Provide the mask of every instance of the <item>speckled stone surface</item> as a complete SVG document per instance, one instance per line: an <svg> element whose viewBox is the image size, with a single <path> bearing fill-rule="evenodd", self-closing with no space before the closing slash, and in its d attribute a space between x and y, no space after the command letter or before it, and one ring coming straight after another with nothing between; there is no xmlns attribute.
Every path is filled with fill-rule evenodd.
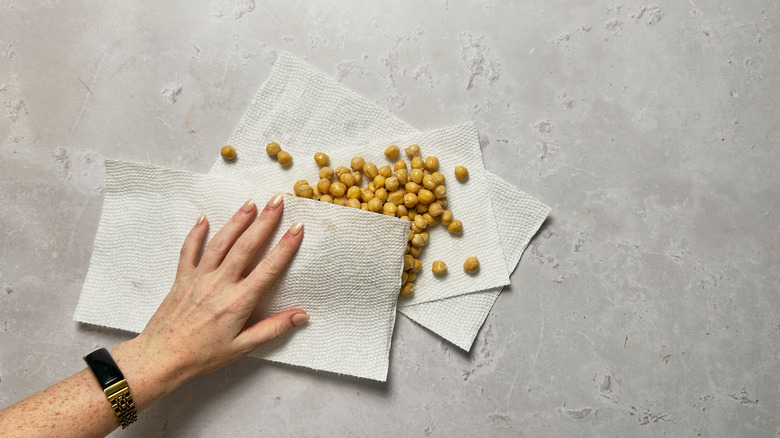
<svg viewBox="0 0 780 438"><path fill-rule="evenodd" d="M189 383L142 415L138 424L117 436L692 436L780 436L780 326L779 149L778 3L766 0L703 2L498 2L256 2L251 0L99 2L46 0L9 0L0 4L0 407L6 406L84 367L80 356L100 345L113 346L129 335L77 325L71 319L87 268L102 203L104 157L206 172L282 48L291 51L422 130L475 120L480 130L486 167L552 207L552 214L512 276L512 287L500 296L470 354L463 353L402 317L396 329L388 384L372 383L247 359Z"/></svg>

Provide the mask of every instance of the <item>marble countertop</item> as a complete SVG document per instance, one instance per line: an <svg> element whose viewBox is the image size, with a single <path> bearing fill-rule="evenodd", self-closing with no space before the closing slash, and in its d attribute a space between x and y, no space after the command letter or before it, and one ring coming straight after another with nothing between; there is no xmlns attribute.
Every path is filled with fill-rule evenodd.
<svg viewBox="0 0 780 438"><path fill-rule="evenodd" d="M389 383L380 384L246 359L189 383L141 415L139 423L115 436L663 436L773 436L780 433L780 322L776 314L780 304L780 194L778 108L780 100L778 3L765 0L706 2L454 2L307 2L235 0L102 2L46 0L9 0L0 5L0 386L1 409L82 368L82 355L100 345L114 345L130 335L76 324L71 320L88 264L102 204L104 158L128 160L206 172L282 49L294 53L418 128L431 129L472 120L478 123L486 167L552 207L551 217L529 247L468 355L401 316L392 347Z"/></svg>

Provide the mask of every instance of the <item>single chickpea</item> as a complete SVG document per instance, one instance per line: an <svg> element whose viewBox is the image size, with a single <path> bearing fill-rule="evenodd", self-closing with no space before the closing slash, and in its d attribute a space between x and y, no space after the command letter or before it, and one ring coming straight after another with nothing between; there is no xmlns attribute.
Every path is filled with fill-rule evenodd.
<svg viewBox="0 0 780 438"><path fill-rule="evenodd" d="M364 167L365 163L365 160L361 157L353 157L350 162L350 166L353 170L358 171L362 171Z"/></svg>
<svg viewBox="0 0 780 438"><path fill-rule="evenodd" d="M399 149L400 148L396 145L391 145L386 148L384 152L385 156L389 159L394 160L398 157Z"/></svg>
<svg viewBox="0 0 780 438"><path fill-rule="evenodd" d="M424 204L428 204L434 201L435 198L433 193L430 191L426 189L421 189L418 194L419 201Z"/></svg>
<svg viewBox="0 0 780 438"><path fill-rule="evenodd" d="M409 176L406 170L399 170L394 173L395 177L399 180L399 184L404 185L408 182L409 182Z"/></svg>
<svg viewBox="0 0 780 438"><path fill-rule="evenodd" d="M403 203L407 208L411 208L417 205L418 201L418 196L413 193L406 193L403 198Z"/></svg>
<svg viewBox="0 0 780 438"><path fill-rule="evenodd" d="M436 188L437 184L437 183L433 175L425 175L422 180L422 186L427 189L432 191Z"/></svg>
<svg viewBox="0 0 780 438"><path fill-rule="evenodd" d="M318 200L322 202L333 203L333 198L331 195L327 194L322 194Z"/></svg>
<svg viewBox="0 0 780 438"><path fill-rule="evenodd" d="M432 272L435 274L439 275L443 274L447 271L447 267L445 263L440 260L438 260L433 262L432 268Z"/></svg>
<svg viewBox="0 0 780 438"><path fill-rule="evenodd" d="M366 163L365 163L363 167L363 171L366 177L372 180L378 173L378 169L376 165L372 163L368 162Z"/></svg>
<svg viewBox="0 0 780 438"><path fill-rule="evenodd" d="M400 219L404 219L405 220L410 221L409 216L407 215L398 216L398 213L396 213L396 216L400 218Z"/></svg>
<svg viewBox="0 0 780 438"><path fill-rule="evenodd" d="M380 175L386 178L390 177L393 173L392 169L389 165L385 165L385 166L380 167L378 171Z"/></svg>
<svg viewBox="0 0 780 438"><path fill-rule="evenodd" d="M433 172L437 170L438 168L438 158L434 156L430 156L426 158L425 162L425 166L428 171Z"/></svg>
<svg viewBox="0 0 780 438"><path fill-rule="evenodd" d="M280 165L284 166L288 166L292 163L293 159L291 155L287 152L285 151L281 151L277 154L277 158Z"/></svg>
<svg viewBox="0 0 780 438"><path fill-rule="evenodd" d="M410 251L409 252L412 256L417 257L418 257L421 251L421 248L419 247L411 247Z"/></svg>
<svg viewBox="0 0 780 438"><path fill-rule="evenodd" d="M422 170L418 169L412 169L410 172L410 180L415 183L417 184L421 184L424 176Z"/></svg>
<svg viewBox="0 0 780 438"><path fill-rule="evenodd" d="M406 284L408 279L408 274L405 272L403 272L402 275L402 284Z"/></svg>
<svg viewBox="0 0 780 438"><path fill-rule="evenodd" d="M350 173L343 173L345 174L341 174L339 178L342 183L347 187L351 187L355 185L355 181L353 175Z"/></svg>
<svg viewBox="0 0 780 438"><path fill-rule="evenodd" d="M411 230L409 230L408 237L408 241L411 241L415 233ZM408 251L411 247L411 245L410 244L407 244L407 252L410 252Z"/></svg>
<svg viewBox="0 0 780 438"><path fill-rule="evenodd" d="M408 275L408 281L411 282L415 280L416 278L416 273L414 272L410 272Z"/></svg>
<svg viewBox="0 0 780 438"><path fill-rule="evenodd" d="M351 186L353 187L349 187L347 191L347 195L348 199L357 199L361 197L361 188L357 186Z"/></svg>
<svg viewBox="0 0 780 438"><path fill-rule="evenodd" d="M376 199L378 199L382 202L384 203L388 198L388 194L386 189L384 188L380 188L376 190L374 194Z"/></svg>
<svg viewBox="0 0 780 438"><path fill-rule="evenodd" d="M428 225L427 221L421 216L416 216L414 220L414 225L421 229L421 230L427 227Z"/></svg>
<svg viewBox="0 0 780 438"><path fill-rule="evenodd" d="M294 192L297 192L299 188L300 187L304 185L308 185L308 182L305 180L298 180L294 185L293 190L294 188Z"/></svg>
<svg viewBox="0 0 780 438"><path fill-rule="evenodd" d="M429 232L427 231L422 231L424 232L420 233L423 238L424 245L425 244L427 244L429 240Z"/></svg>
<svg viewBox="0 0 780 438"><path fill-rule="evenodd" d="M345 184L340 182L335 182L330 185L329 191L330 195L334 197L334 199L345 195L347 188Z"/></svg>
<svg viewBox="0 0 780 438"><path fill-rule="evenodd" d="M463 266L464 270L465 271L470 274L472 274L479 270L479 261L477 257L472 256L466 259Z"/></svg>
<svg viewBox="0 0 780 438"><path fill-rule="evenodd" d="M361 205L361 209L365 211L369 211L368 208L368 204L366 202L362 202Z"/></svg>
<svg viewBox="0 0 780 438"><path fill-rule="evenodd" d="M318 181L317 185L318 191L322 194L328 193L331 185L330 179L323 178Z"/></svg>
<svg viewBox="0 0 780 438"><path fill-rule="evenodd" d="M312 199L317 200L320 198L321 194L318 189L316 184L308 186L312 189L313 193Z"/></svg>
<svg viewBox="0 0 780 438"><path fill-rule="evenodd" d="M442 208L446 209L448 204L448 201L446 197L444 197L439 199L435 202L438 202L442 207Z"/></svg>
<svg viewBox="0 0 780 438"><path fill-rule="evenodd" d="M415 258L413 261L413 269L414 273L415 273L421 270L422 266L421 262L420 260Z"/></svg>
<svg viewBox="0 0 780 438"><path fill-rule="evenodd" d="M374 185L373 180L369 182L366 188L372 192L374 192L376 190L376 186Z"/></svg>
<svg viewBox="0 0 780 438"><path fill-rule="evenodd" d="M412 246L416 247L420 247L424 245L424 243L423 238L421 234L415 234L412 239L411 242Z"/></svg>
<svg viewBox="0 0 780 438"><path fill-rule="evenodd" d="M346 205L353 208L360 209L361 204L359 200L354 198L352 199L348 199Z"/></svg>
<svg viewBox="0 0 780 438"><path fill-rule="evenodd" d="M443 209L440 203L438 202L431 202L433 203L429 204L429 208L428 212L433 218L440 216L443 211Z"/></svg>
<svg viewBox="0 0 780 438"><path fill-rule="evenodd" d="M386 182L386 178L380 174L381 175L377 175L374 179L373 182L375 189L378 189L384 187Z"/></svg>
<svg viewBox="0 0 780 438"><path fill-rule="evenodd" d="M403 264L403 270L408 270L412 268L414 264L414 257L409 254L405 254L407 255L404 255Z"/></svg>
<svg viewBox="0 0 780 438"><path fill-rule="evenodd" d="M462 182L466 180L468 178L469 174L468 170L466 167L462 166L456 166L454 170L454 173L457 179Z"/></svg>
<svg viewBox="0 0 780 438"><path fill-rule="evenodd" d="M383 214L390 216L395 216L396 210L397 212L397 207L394 203L390 202L387 202L383 205L382 210Z"/></svg>
<svg viewBox="0 0 780 438"><path fill-rule="evenodd" d="M351 173L355 182L356 185L360 185L362 182L362 173L358 171L355 171Z"/></svg>
<svg viewBox="0 0 780 438"><path fill-rule="evenodd" d="M407 297L412 295L414 290L413 285L413 283L409 282L408 282L402 286L400 290L400 295L406 297Z"/></svg>
<svg viewBox="0 0 780 438"><path fill-rule="evenodd" d="M418 203L416 207L415 207L417 212L420 214L423 214L427 212L428 210L428 204L426 204Z"/></svg>
<svg viewBox="0 0 780 438"><path fill-rule="evenodd" d="M281 149L280 145L276 142L271 142L267 144L266 149L267 154L273 156L277 156Z"/></svg>
<svg viewBox="0 0 780 438"><path fill-rule="evenodd" d="M340 166L335 169L335 174L338 178L339 177L344 174L351 173L351 171L348 167L344 166Z"/></svg>
<svg viewBox="0 0 780 438"><path fill-rule="evenodd" d="M226 145L221 148L220 153L221 157L226 160L233 160L236 156L236 151L232 146Z"/></svg>
<svg viewBox="0 0 780 438"><path fill-rule="evenodd" d="M387 200L394 203L394 204L399 205L403 203L405 194L403 190L397 190L388 194Z"/></svg>
<svg viewBox="0 0 780 438"><path fill-rule="evenodd" d="M418 156L416 156L411 159L410 166L413 169L422 169L424 166L424 162L422 158Z"/></svg>
<svg viewBox="0 0 780 438"><path fill-rule="evenodd" d="M345 196L340 196L338 197L334 197L333 203L337 205L344 206L346 206L347 202L347 197Z"/></svg>
<svg viewBox="0 0 780 438"><path fill-rule="evenodd" d="M329 162L329 156L322 152L318 152L314 154L314 159L317 164L321 166L326 166Z"/></svg>
<svg viewBox="0 0 780 438"><path fill-rule="evenodd" d="M448 226L450 225L453 220L453 215L451 211L449 210L443 210L441 213L440 217L439 217L443 225Z"/></svg>
<svg viewBox="0 0 780 438"><path fill-rule="evenodd" d="M295 192L297 196L310 199L313 198L314 192L313 188L311 186L307 185L303 185L299 187L298 191Z"/></svg>
<svg viewBox="0 0 780 438"><path fill-rule="evenodd" d="M409 157L412 158L418 155L420 151L420 147L418 145L414 144L405 148L404 150Z"/></svg>
<svg viewBox="0 0 780 438"><path fill-rule="evenodd" d="M361 188L361 197L362 201L367 203L368 202L375 197L375 193L367 188L363 188L362 190Z"/></svg>
<svg viewBox="0 0 780 438"><path fill-rule="evenodd" d="M418 214L417 214L416 210L410 209L408 214L411 219L413 220Z"/></svg>
<svg viewBox="0 0 780 438"><path fill-rule="evenodd" d="M377 198L372 198L372 199L368 201L368 209L373 212L378 212L381 210L382 206L382 201Z"/></svg>
<svg viewBox="0 0 780 438"><path fill-rule="evenodd" d="M391 177L386 179L385 182L385 188L389 191L391 192L397 190L399 186L399 182L397 177L393 176Z"/></svg>
<svg viewBox="0 0 780 438"><path fill-rule="evenodd" d="M408 211L407 207L403 204L396 204L397 206L396 216L400 218L406 217L408 221Z"/></svg>
<svg viewBox="0 0 780 438"><path fill-rule="evenodd" d="M445 197L446 195L446 187L443 185L438 185L433 191L433 193L436 199L440 199Z"/></svg>
<svg viewBox="0 0 780 438"><path fill-rule="evenodd" d="M328 180L332 179L334 175L334 171L331 167L325 166L320 169L319 175L320 179L328 179Z"/></svg>
<svg viewBox="0 0 780 438"><path fill-rule="evenodd" d="M445 183L445 179L444 175L439 172L433 172L431 175L433 176L437 184L443 184Z"/></svg>
<svg viewBox="0 0 780 438"><path fill-rule="evenodd" d="M406 163L402 160L398 160L394 165L394 169L395 171L402 170L406 170Z"/></svg>
<svg viewBox="0 0 780 438"><path fill-rule="evenodd" d="M448 226L448 231L453 234L459 234L463 231L462 223L460 220L454 219Z"/></svg>
<svg viewBox="0 0 780 438"><path fill-rule="evenodd" d="M420 190L420 186L417 184L413 182L407 182L404 187L407 193L413 193L417 194Z"/></svg>
<svg viewBox="0 0 780 438"><path fill-rule="evenodd" d="M423 217L428 227L435 225L437 221L438 220L429 213L427 212L418 217Z"/></svg>
<svg viewBox="0 0 780 438"><path fill-rule="evenodd" d="M413 223L411 223L410 228L410 230L417 234L421 233L423 230Z"/></svg>

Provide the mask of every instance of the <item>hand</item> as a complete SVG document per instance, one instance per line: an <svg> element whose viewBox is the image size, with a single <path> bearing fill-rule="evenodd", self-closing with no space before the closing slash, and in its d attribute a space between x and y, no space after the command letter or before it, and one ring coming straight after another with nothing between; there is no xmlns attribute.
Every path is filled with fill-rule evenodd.
<svg viewBox="0 0 780 438"><path fill-rule="evenodd" d="M252 200L247 201L226 225L209 242L200 258L199 253L208 229L208 222L202 215L183 243L175 282L171 290L140 335L135 339L119 346L112 352L126 375L133 376L133 371L125 370L125 366L134 367L139 363L138 356L143 356L148 363L167 371L164 375L156 374L150 385L169 385L158 396L162 396L189 378L210 372L241 357L261 345L285 334L295 326L308 321L308 315L301 309L287 310L249 326L247 321L262 295L267 291L285 267L299 246L303 236L301 222L294 224L270 253L252 269L257 252L274 229L283 209L281 194L276 194L255 221L256 207ZM137 375L149 376L149 369L138 369Z"/></svg>

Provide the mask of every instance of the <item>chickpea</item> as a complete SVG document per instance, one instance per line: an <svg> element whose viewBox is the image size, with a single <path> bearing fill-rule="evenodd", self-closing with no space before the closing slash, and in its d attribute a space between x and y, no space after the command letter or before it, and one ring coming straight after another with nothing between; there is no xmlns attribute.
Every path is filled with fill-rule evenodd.
<svg viewBox="0 0 780 438"><path fill-rule="evenodd" d="M333 203L333 197L328 194L322 194L318 200L322 202Z"/></svg>
<svg viewBox="0 0 780 438"><path fill-rule="evenodd" d="M413 222L410 226L410 231L415 232L413 233L418 234L422 232L423 230L415 225Z"/></svg>
<svg viewBox="0 0 780 438"><path fill-rule="evenodd" d="M425 213L420 216L417 217L423 217L428 227L435 225L437 221L438 220L429 213Z"/></svg>
<svg viewBox="0 0 780 438"><path fill-rule="evenodd" d="M442 198L437 200L436 202L437 202L442 206L445 210L448 204L448 201L446 197L444 197Z"/></svg>
<svg viewBox="0 0 780 438"><path fill-rule="evenodd" d="M386 182L386 178L380 174L381 175L377 175L374 179L373 182L375 189L378 189L384 187Z"/></svg>
<svg viewBox="0 0 780 438"><path fill-rule="evenodd" d="M314 154L314 159L317 164L321 166L326 166L329 162L329 156L324 153L320 152L318 152Z"/></svg>
<svg viewBox="0 0 780 438"><path fill-rule="evenodd" d="M342 183L347 187L351 187L355 185L355 181L353 175L350 173L343 173L345 174L341 174L339 178Z"/></svg>
<svg viewBox="0 0 780 438"><path fill-rule="evenodd" d="M351 173L351 171L348 167L344 166L340 166L335 169L335 173L336 177L339 177L344 174Z"/></svg>
<svg viewBox="0 0 780 438"><path fill-rule="evenodd" d="M430 191L426 189L421 189L418 194L419 201L424 204L429 204L434 201L435 198L433 193Z"/></svg>
<svg viewBox="0 0 780 438"><path fill-rule="evenodd" d="M412 158L418 155L420 151L420 147L418 145L414 144L413 144L404 149L404 150L409 157Z"/></svg>
<svg viewBox="0 0 780 438"><path fill-rule="evenodd" d="M408 235L408 241L411 241L415 233L411 230L409 230ZM408 253L411 248L411 245L409 244L407 244L407 251Z"/></svg>
<svg viewBox="0 0 780 438"><path fill-rule="evenodd" d="M419 256L421 249L420 247L411 247L409 253L410 254L415 257Z"/></svg>
<svg viewBox="0 0 780 438"><path fill-rule="evenodd" d="M439 172L433 172L431 175L433 176L437 184L443 184L445 183L445 179L444 175Z"/></svg>
<svg viewBox="0 0 780 438"><path fill-rule="evenodd" d="M360 185L362 182L362 173L358 171L356 171L351 173L355 182L356 185Z"/></svg>
<svg viewBox="0 0 780 438"><path fill-rule="evenodd" d="M408 221L408 211L407 207L403 204L395 204L397 205L397 209L396 216L403 219L405 216Z"/></svg>
<svg viewBox="0 0 780 438"><path fill-rule="evenodd" d="M416 205L416 210L419 214L423 214L427 212L428 210L428 204L418 203L417 207Z"/></svg>
<svg viewBox="0 0 780 438"><path fill-rule="evenodd" d="M387 190L383 188L378 188L374 194L375 198L379 199L383 203L387 201L388 197L388 195Z"/></svg>
<svg viewBox="0 0 780 438"><path fill-rule="evenodd" d="M343 196L346 192L347 188L345 184L340 182L333 182L330 187L329 192L334 198L334 199Z"/></svg>
<svg viewBox="0 0 780 438"><path fill-rule="evenodd" d="M310 199L313 198L314 192L314 191L312 187L308 185L303 185L299 187L299 188L296 192L297 196Z"/></svg>
<svg viewBox="0 0 780 438"><path fill-rule="evenodd" d="M394 165L394 169L395 171L402 170L406 170L406 163L402 160L398 160Z"/></svg>
<svg viewBox="0 0 780 438"><path fill-rule="evenodd" d="M333 203L337 205L346 206L347 202L347 197L345 196L340 196L338 197L334 197L333 202Z"/></svg>
<svg viewBox="0 0 780 438"><path fill-rule="evenodd" d="M438 185L433 191L433 193L436 199L440 199L445 197L446 195L446 187L443 185Z"/></svg>
<svg viewBox="0 0 780 438"><path fill-rule="evenodd" d="M411 282L415 280L416 278L416 273L414 272L410 272L408 275L408 282Z"/></svg>
<svg viewBox="0 0 780 438"><path fill-rule="evenodd" d="M411 159L410 166L413 169L422 169L424 166L424 162L422 158L418 156L416 156Z"/></svg>
<svg viewBox="0 0 780 438"><path fill-rule="evenodd" d="M383 214L390 216L395 216L396 210L397 212L397 207L394 203L390 202L387 202L383 205L382 210Z"/></svg>
<svg viewBox="0 0 780 438"><path fill-rule="evenodd" d="M365 174L368 179L373 180L378 173L378 169L376 165L372 163L368 162L366 162L363 167L363 171Z"/></svg>
<svg viewBox="0 0 780 438"><path fill-rule="evenodd" d="M387 198L388 201L392 202L397 205L404 203L404 198L405 194L404 190L397 190L390 193Z"/></svg>
<svg viewBox="0 0 780 438"><path fill-rule="evenodd" d="M433 203L429 204L429 208L428 212L433 218L440 216L443 211L443 209L440 203L436 202L431 202Z"/></svg>
<svg viewBox="0 0 780 438"><path fill-rule="evenodd" d="M351 198L353 199L348 199L346 205L353 208L360 209L361 204L359 200L357 199Z"/></svg>
<svg viewBox="0 0 780 438"><path fill-rule="evenodd" d="M330 180L325 178L323 178L318 181L317 185L318 191L322 194L328 193L331 185Z"/></svg>
<svg viewBox="0 0 780 438"><path fill-rule="evenodd" d="M366 202L362 202L361 205L361 209L365 211L369 211L368 208L368 204Z"/></svg>
<svg viewBox="0 0 780 438"><path fill-rule="evenodd" d="M396 145L391 145L386 148L384 152L385 156L389 159L394 160L398 157L399 149L400 148Z"/></svg>
<svg viewBox="0 0 780 438"><path fill-rule="evenodd" d="M413 283L409 282L408 282L402 286L400 290L400 295L406 297L407 297L412 295L414 290L413 285Z"/></svg>
<svg viewBox="0 0 780 438"><path fill-rule="evenodd" d="M441 213L440 217L439 217L443 225L448 226L450 225L453 220L453 216L451 211L449 210L443 210Z"/></svg>
<svg viewBox="0 0 780 438"><path fill-rule="evenodd" d="M416 210L409 210L409 214L408 212L409 217L413 220L418 214L417 214Z"/></svg>
<svg viewBox="0 0 780 438"><path fill-rule="evenodd" d="M464 263L463 268L467 273L472 274L479 270L479 261L477 257L472 256L472 257L467 258L465 262Z"/></svg>
<svg viewBox="0 0 780 438"><path fill-rule="evenodd" d="M354 171L362 171L364 167L365 163L365 160L361 157L353 157L350 163L350 165Z"/></svg>
<svg viewBox="0 0 780 438"><path fill-rule="evenodd" d="M424 176L422 171L419 169L412 169L410 172L410 180L415 183L417 184L421 184Z"/></svg>
<svg viewBox="0 0 780 438"><path fill-rule="evenodd" d="M412 193L417 194L420 190L420 186L417 184L413 182L407 182L404 187L407 193Z"/></svg>
<svg viewBox="0 0 780 438"><path fill-rule="evenodd" d="M292 163L293 159L291 155L288 152L284 151L280 151L277 155L278 162L283 166L288 166Z"/></svg>
<svg viewBox="0 0 780 438"><path fill-rule="evenodd" d="M438 158L434 156L430 156L426 158L425 162L425 166L428 171L433 172L437 170L438 168Z"/></svg>
<svg viewBox="0 0 780 438"><path fill-rule="evenodd" d="M401 185L405 185L409 180L409 176L406 170L399 170L394 173L395 177L399 180L399 184Z"/></svg>
<svg viewBox="0 0 780 438"><path fill-rule="evenodd" d="M422 186L426 189L433 191L436 187L437 183L433 175L425 175L422 180Z"/></svg>
<svg viewBox="0 0 780 438"><path fill-rule="evenodd" d="M453 234L459 234L462 232L463 226L462 228L462 223L460 220L454 219L448 226L448 231Z"/></svg>
<svg viewBox="0 0 780 438"><path fill-rule="evenodd" d="M403 264L403 269L404 271L408 270L412 268L414 264L414 257L409 254L404 255Z"/></svg>
<svg viewBox="0 0 780 438"><path fill-rule="evenodd" d="M400 219L404 219L405 220L410 221L409 216L407 215L398 216L398 213L396 213L396 216L400 218Z"/></svg>
<svg viewBox="0 0 780 438"><path fill-rule="evenodd" d="M319 175L320 179L327 179L329 180L333 178L334 174L334 170L327 166L325 166L320 169Z"/></svg>
<svg viewBox="0 0 780 438"><path fill-rule="evenodd" d="M456 166L454 170L454 173L457 179L462 182L466 180L468 178L469 174L468 170L466 167L462 166Z"/></svg>
<svg viewBox="0 0 780 438"><path fill-rule="evenodd" d="M236 151L232 146L226 145L221 148L220 153L223 159L228 160L233 160L236 156Z"/></svg>
<svg viewBox="0 0 780 438"><path fill-rule="evenodd" d="M421 234L415 233L411 241L412 246L416 247L420 247L424 245L424 243L423 238Z"/></svg>
<svg viewBox="0 0 780 438"><path fill-rule="evenodd" d="M399 183L397 177L393 176L391 177L386 179L385 182L385 188L390 192L394 191L398 189Z"/></svg>
<svg viewBox="0 0 780 438"><path fill-rule="evenodd" d="M373 192L376 190L376 186L374 185L373 181L370 181L367 186L367 189Z"/></svg>
<svg viewBox="0 0 780 438"><path fill-rule="evenodd" d="M380 176L381 175L386 178L390 177L391 176L393 171L389 165L385 165L385 166L380 167L378 171Z"/></svg>
<svg viewBox="0 0 780 438"><path fill-rule="evenodd" d="M423 238L424 245L425 244L427 244L429 240L429 232L425 231L421 232L423 233L420 233Z"/></svg>
<svg viewBox="0 0 780 438"><path fill-rule="evenodd" d="M408 274L405 272L403 272L402 275L402 284L406 284L408 280Z"/></svg>
<svg viewBox="0 0 780 438"><path fill-rule="evenodd" d="M271 142L267 144L266 149L267 154L273 156L277 156L280 151L281 153L281 148L279 144L276 142Z"/></svg>
<svg viewBox="0 0 780 438"><path fill-rule="evenodd" d="M421 262L420 260L415 258L413 261L413 269L414 273L415 273L421 270L422 266Z"/></svg>
<svg viewBox="0 0 780 438"><path fill-rule="evenodd" d="M414 225L417 227L422 230L428 226L428 222L426 220L423 216L416 216L414 220Z"/></svg>
<svg viewBox="0 0 780 438"><path fill-rule="evenodd" d="M362 201L367 203L368 202L375 197L375 193L368 189L364 188L362 189L361 190L361 197Z"/></svg>
<svg viewBox="0 0 780 438"><path fill-rule="evenodd" d="M307 185L308 185L308 182L305 180L298 180L294 185L293 190L294 188L294 192L298 193L297 192L300 186Z"/></svg>
<svg viewBox="0 0 780 438"><path fill-rule="evenodd" d="M447 267L445 263L440 260L438 260L433 262L432 268L432 272L435 274L439 275L443 274L447 271Z"/></svg>
<svg viewBox="0 0 780 438"><path fill-rule="evenodd" d="M316 184L314 185L308 186L312 189L313 193L312 199L317 200L320 198L321 194L318 189Z"/></svg>
<svg viewBox="0 0 780 438"><path fill-rule="evenodd" d="M406 193L403 198L403 203L407 208L411 208L417 205L418 203L418 196L413 193Z"/></svg>
<svg viewBox="0 0 780 438"><path fill-rule="evenodd" d="M351 186L347 191L347 195L348 199L357 199L361 197L361 188L357 186Z"/></svg>
<svg viewBox="0 0 780 438"><path fill-rule="evenodd" d="M382 201L377 198L372 198L372 199L368 201L368 207L369 211L375 212L379 212L382 208Z"/></svg>

